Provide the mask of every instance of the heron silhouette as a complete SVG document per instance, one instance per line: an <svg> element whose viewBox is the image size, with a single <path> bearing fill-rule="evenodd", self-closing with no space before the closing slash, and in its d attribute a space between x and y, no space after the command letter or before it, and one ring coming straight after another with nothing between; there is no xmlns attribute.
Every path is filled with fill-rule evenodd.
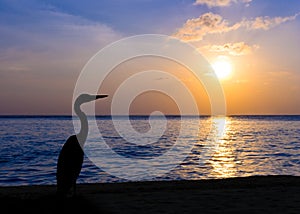
<svg viewBox="0 0 300 214"><path fill-rule="evenodd" d="M76 194L76 182L81 170L83 162L84 156L83 147L88 135L88 122L86 114L80 108L81 104L96 100L98 99L107 97L109 95L98 95L80 94L74 104L74 110L77 116L79 117L81 126L78 134L70 136L65 143L62 148L59 154L57 165L56 179L57 181L57 194L62 197L75 196Z"/></svg>

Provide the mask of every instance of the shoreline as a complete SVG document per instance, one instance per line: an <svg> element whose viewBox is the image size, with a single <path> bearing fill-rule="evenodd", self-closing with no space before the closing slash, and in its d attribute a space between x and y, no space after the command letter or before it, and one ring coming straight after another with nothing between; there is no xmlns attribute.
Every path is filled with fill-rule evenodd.
<svg viewBox="0 0 300 214"><path fill-rule="evenodd" d="M300 176L257 176L204 180L157 181L128 182L120 183L104 183L82 184L77 184L77 196L62 202L57 200L55 193L56 191L56 185L29 186L10 186L0 187L0 202L2 209L7 210L5 213L19 212L42 213L56 213L62 210L75 213L186 213L230 213L234 212L283 213L300 213Z"/></svg>

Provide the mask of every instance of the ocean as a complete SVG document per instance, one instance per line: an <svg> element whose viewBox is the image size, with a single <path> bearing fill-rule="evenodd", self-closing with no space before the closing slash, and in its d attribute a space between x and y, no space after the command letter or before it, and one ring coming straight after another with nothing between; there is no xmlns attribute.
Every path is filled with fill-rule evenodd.
<svg viewBox="0 0 300 214"><path fill-rule="evenodd" d="M103 157L96 156L101 153L97 143L97 133L92 133L89 141L85 144L86 152L81 173L78 179L78 183L91 183L122 182L130 180L128 173L139 175L131 177L141 180L181 180L214 179L233 177L241 177L257 175L291 175L300 176L300 116L238 116L222 117L191 116L187 117L167 116L166 120L158 117L153 119L153 123L149 123L148 116L131 116L130 121L133 128L139 133L138 137L144 136L151 129L151 125L157 125L164 124L166 128L155 142L147 142L137 145L123 138L117 131L114 124L122 124L125 118L116 118L113 124L112 117L96 116L96 122L102 136L101 140L115 153L119 159L103 162ZM0 116L0 186L40 185L56 184L56 165L60 149L68 137L75 133L71 116ZM169 159L169 152L176 144L179 134L181 137L176 152L172 154L176 163L167 167L164 161ZM141 171L137 171L141 164L145 164L145 170L148 166L148 162L152 164L148 173ZM151 175L151 170L161 173L157 176ZM181 124L187 127L181 131ZM158 158L161 156L168 158L163 160ZM175 153L180 155L177 161ZM156 162L150 162L153 158ZM146 176L140 176L143 172Z"/></svg>

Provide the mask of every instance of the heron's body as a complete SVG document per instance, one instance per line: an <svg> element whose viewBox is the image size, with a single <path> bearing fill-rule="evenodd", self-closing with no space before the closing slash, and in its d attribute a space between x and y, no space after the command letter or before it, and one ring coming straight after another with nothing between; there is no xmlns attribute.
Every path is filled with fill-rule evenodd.
<svg viewBox="0 0 300 214"><path fill-rule="evenodd" d="M73 135L68 138L66 142L63 146L61 151L60 152L58 160L57 169L57 190L59 195L68 195L68 194L72 195L76 190L76 181L80 173L82 167L84 156L83 150L82 149L77 139L76 135Z"/></svg>

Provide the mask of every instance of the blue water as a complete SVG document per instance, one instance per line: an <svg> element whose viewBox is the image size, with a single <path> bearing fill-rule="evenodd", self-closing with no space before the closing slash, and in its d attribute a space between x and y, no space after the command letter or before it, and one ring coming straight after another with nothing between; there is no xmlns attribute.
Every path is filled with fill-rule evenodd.
<svg viewBox="0 0 300 214"><path fill-rule="evenodd" d="M162 176L151 178L152 180L213 179L229 177L238 177L256 175L293 175L300 176L300 116L235 116L222 118L225 122L224 129L220 130L219 122L221 118L207 117L189 117L181 119L188 121L191 127L184 133L186 143L193 145L191 150L180 164ZM12 116L8 117L0 117L0 186L54 184L56 183L55 176L57 158L62 145L69 136L75 133L71 117L61 117L49 116L41 117ZM162 155L173 146L180 129L180 117L167 117L167 129L159 140L149 145L137 146L127 142L118 135L109 117L97 117L97 123L103 131L103 138L113 151L126 158L149 159ZM94 164L87 155L84 160L83 167L78 182L83 183L112 182L121 182L126 180L110 174ZM148 117L138 117L131 117L133 127L142 134L149 131ZM121 162L115 170L123 170L127 167ZM189 130L196 130L194 126L201 126L201 131L197 133ZM158 171L160 166L157 162ZM205 153L206 158L202 159ZM208 137L208 132L212 134Z"/></svg>

